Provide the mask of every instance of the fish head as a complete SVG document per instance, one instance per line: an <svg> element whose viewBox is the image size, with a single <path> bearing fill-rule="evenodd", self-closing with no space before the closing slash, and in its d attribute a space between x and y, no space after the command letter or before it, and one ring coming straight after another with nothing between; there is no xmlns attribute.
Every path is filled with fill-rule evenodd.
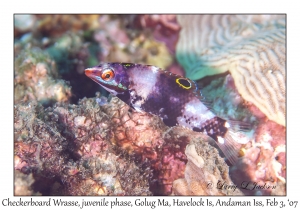
<svg viewBox="0 0 300 210"><path fill-rule="evenodd" d="M85 69L85 74L90 78L100 85L109 92L114 95L117 95L122 94L128 91L129 81L128 76L126 72L126 66L130 65L132 64L116 63L103 63L97 66Z"/></svg>

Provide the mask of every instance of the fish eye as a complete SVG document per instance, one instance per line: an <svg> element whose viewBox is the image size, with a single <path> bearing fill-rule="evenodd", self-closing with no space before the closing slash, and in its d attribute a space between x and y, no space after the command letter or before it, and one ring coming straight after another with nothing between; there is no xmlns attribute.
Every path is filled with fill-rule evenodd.
<svg viewBox="0 0 300 210"><path fill-rule="evenodd" d="M106 81L108 81L114 78L115 75L113 70L111 69L106 69L102 71L101 78Z"/></svg>

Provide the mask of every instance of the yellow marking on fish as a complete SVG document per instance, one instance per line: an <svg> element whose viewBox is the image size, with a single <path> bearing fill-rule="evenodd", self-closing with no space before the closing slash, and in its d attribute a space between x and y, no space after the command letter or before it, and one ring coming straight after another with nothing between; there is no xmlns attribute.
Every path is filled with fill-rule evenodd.
<svg viewBox="0 0 300 210"><path fill-rule="evenodd" d="M176 83L179 84L182 88L186 89L190 89L192 86L189 80L182 78L178 78L177 80L176 78ZM185 86L184 84L180 83L180 80L184 80L189 82L189 86Z"/></svg>

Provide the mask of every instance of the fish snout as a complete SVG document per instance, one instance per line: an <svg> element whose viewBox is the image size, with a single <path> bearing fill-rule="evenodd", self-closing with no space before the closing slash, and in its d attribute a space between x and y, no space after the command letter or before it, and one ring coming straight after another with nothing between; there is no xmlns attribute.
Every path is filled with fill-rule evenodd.
<svg viewBox="0 0 300 210"><path fill-rule="evenodd" d="M89 68L85 69L85 75L89 77L92 77L94 74L94 69L92 68Z"/></svg>

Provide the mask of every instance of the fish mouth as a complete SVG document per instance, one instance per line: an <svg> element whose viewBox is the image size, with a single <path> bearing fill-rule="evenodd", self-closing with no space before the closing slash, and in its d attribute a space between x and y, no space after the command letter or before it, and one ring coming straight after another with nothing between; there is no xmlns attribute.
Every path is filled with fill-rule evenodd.
<svg viewBox="0 0 300 210"><path fill-rule="evenodd" d="M95 73L93 68L89 68L85 69L85 75L91 78L93 78L95 75Z"/></svg>
<svg viewBox="0 0 300 210"><path fill-rule="evenodd" d="M98 70L94 68L89 68L85 69L85 75L100 85L103 86L103 85L99 80L98 73L99 75L99 70Z"/></svg>

